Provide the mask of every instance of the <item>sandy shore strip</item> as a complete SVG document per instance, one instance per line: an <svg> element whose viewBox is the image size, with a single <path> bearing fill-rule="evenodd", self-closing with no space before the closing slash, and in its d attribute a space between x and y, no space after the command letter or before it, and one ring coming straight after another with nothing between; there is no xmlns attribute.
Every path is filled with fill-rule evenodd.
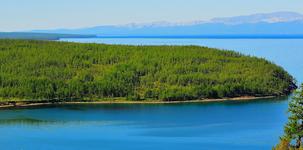
<svg viewBox="0 0 303 150"><path fill-rule="evenodd" d="M16 101L15 103L9 102L5 102L8 104L4 104L0 105L0 108L13 108L24 107L41 106L56 105L75 104L169 104L188 103L196 103L215 102L235 101L247 101L251 100L268 99L276 98L273 96L255 97L251 96L246 96L242 97L229 98L217 99L206 99L196 100L176 101L171 101L151 100L136 101L126 100L109 100L83 101L76 101L72 102L72 101L53 102L49 102L21 101Z"/></svg>

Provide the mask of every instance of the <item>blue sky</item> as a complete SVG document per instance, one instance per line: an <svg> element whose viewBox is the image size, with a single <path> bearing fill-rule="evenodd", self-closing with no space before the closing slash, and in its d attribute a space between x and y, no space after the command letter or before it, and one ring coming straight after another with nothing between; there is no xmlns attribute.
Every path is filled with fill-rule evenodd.
<svg viewBox="0 0 303 150"><path fill-rule="evenodd" d="M36 29L72 28L87 27L102 25L119 24L123 24L135 22L138 23L143 23L160 21L179 22L197 20L207 20L214 17L222 17L242 15L280 11L291 11L303 13L303 0L0 0L0 14L1 18L0 27L0 31L18 31Z"/></svg>

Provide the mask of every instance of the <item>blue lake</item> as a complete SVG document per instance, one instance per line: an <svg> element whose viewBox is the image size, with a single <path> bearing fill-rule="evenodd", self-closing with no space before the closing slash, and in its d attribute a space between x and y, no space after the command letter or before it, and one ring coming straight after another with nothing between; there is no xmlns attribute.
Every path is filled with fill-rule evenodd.
<svg viewBox="0 0 303 150"><path fill-rule="evenodd" d="M1 149L10 149L14 150L25 149L62 150L93 149L119 150L121 149L142 150L167 149L182 150L186 149L191 150L217 150L221 149L244 150L260 150L271 149L278 141L280 136L283 132L283 127L287 119L288 96L269 100L202 103L168 104L114 104L92 105L67 105L18 109L6 109L0 110L0 139ZM243 53L268 59L283 67L293 75L299 82L303 82L303 63L301 63L303 52L303 39L182 39L106 39L62 39L62 41L85 42L116 44L149 45L200 45L225 49L232 49Z"/></svg>

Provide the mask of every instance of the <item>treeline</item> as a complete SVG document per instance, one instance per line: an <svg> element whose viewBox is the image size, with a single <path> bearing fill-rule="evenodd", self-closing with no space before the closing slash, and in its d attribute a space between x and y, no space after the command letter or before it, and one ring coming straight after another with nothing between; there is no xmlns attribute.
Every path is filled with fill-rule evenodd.
<svg viewBox="0 0 303 150"><path fill-rule="evenodd" d="M13 99L26 100L59 99L63 100L84 99L94 99L113 98L121 97L133 100L141 100L152 99L172 101L175 100L188 100L210 98L217 98L247 96L275 96L288 94L296 87L291 76L280 67L264 59L246 56L235 52L219 50L205 47L191 46L130 46L95 44L85 44L61 42L38 41L24 40L0 40L0 97L4 100Z"/></svg>

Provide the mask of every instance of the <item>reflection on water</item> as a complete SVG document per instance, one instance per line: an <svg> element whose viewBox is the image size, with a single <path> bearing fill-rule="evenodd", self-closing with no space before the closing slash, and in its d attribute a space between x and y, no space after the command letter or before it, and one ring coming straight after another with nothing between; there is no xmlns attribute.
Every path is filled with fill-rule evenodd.
<svg viewBox="0 0 303 150"><path fill-rule="evenodd" d="M37 125L35 126L43 124L45 124L43 125L48 124L53 122L50 121L42 120L30 118L13 118L11 119L1 119L0 121L0 125L15 125L17 124L22 125L26 124L27 125Z"/></svg>
<svg viewBox="0 0 303 150"><path fill-rule="evenodd" d="M53 120L45 120L30 118L13 118L9 119L0 119L0 126L8 126L12 125L23 126L48 126L53 125L57 126L72 125L78 125L76 126L83 125L105 125L124 125L129 124L131 123L122 122L114 121L116 122L108 121L80 121L82 120L75 121L71 121Z"/></svg>

